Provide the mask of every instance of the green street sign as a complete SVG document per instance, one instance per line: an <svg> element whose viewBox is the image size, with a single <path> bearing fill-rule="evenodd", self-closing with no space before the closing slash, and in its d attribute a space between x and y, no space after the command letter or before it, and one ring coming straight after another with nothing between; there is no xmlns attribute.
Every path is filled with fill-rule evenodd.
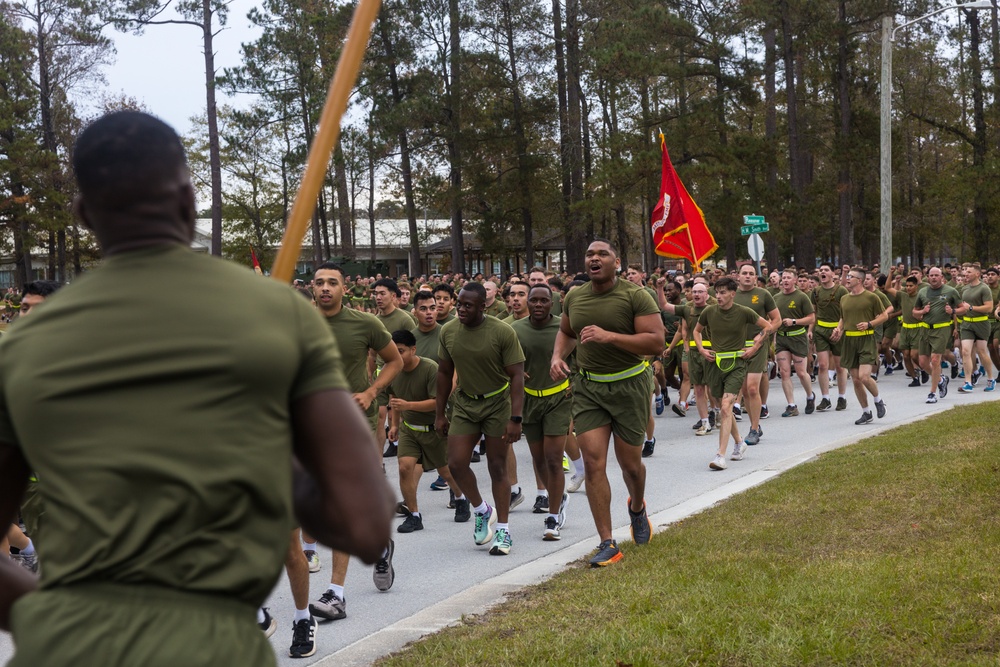
<svg viewBox="0 0 1000 667"><path fill-rule="evenodd" d="M744 222L744 226L741 227L741 235L746 236L757 233L763 233L769 231L769 226L765 221L764 216L754 215L748 215L743 218Z"/></svg>

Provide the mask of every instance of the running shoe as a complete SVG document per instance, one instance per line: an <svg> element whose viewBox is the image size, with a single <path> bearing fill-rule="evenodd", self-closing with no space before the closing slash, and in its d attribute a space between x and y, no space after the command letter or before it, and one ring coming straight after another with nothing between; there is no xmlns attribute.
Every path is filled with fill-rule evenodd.
<svg viewBox="0 0 1000 667"><path fill-rule="evenodd" d="M411 514L397 527L397 532L402 533L411 533L416 531L423 530L422 517Z"/></svg>
<svg viewBox="0 0 1000 667"><path fill-rule="evenodd" d="M761 409L760 415L760 419L767 419L769 416L769 411L767 407L768 406L762 406Z"/></svg>
<svg viewBox="0 0 1000 667"><path fill-rule="evenodd" d="M471 517L470 503L468 499L455 499L455 510L454 521L461 523L469 521Z"/></svg>
<svg viewBox="0 0 1000 667"><path fill-rule="evenodd" d="M847 409L847 402L845 397L838 397L836 406L835 411L842 411Z"/></svg>
<svg viewBox="0 0 1000 667"><path fill-rule="evenodd" d="M38 570L38 561L37 554L25 554L20 553L16 554L12 554L10 558L23 568L36 574Z"/></svg>
<svg viewBox="0 0 1000 667"><path fill-rule="evenodd" d="M710 464L709 463L709 468L713 470L725 470L727 466L724 456L720 454L716 454L716 455Z"/></svg>
<svg viewBox="0 0 1000 667"><path fill-rule="evenodd" d="M733 450L730 459L734 461L743 461L745 453L749 444L748 442L744 441L742 442L734 443Z"/></svg>
<svg viewBox="0 0 1000 667"><path fill-rule="evenodd" d="M376 563L373 572L373 581L376 587L380 591L388 591L392 586L394 582L394 570L392 561L394 553L394 541L390 539L389 544L382 557Z"/></svg>
<svg viewBox="0 0 1000 667"><path fill-rule="evenodd" d="M975 390L972 384L968 382L964 383L959 389L959 393L971 393Z"/></svg>
<svg viewBox="0 0 1000 667"><path fill-rule="evenodd" d="M533 508L532 513L537 514L548 514L549 501L548 496L538 495L535 500Z"/></svg>
<svg viewBox="0 0 1000 667"><path fill-rule="evenodd" d="M289 656L293 658L303 658L313 656L316 652L316 645L315 636L317 623L315 619L311 617L297 621L293 623L293 633L292 642L289 649Z"/></svg>
<svg viewBox="0 0 1000 667"><path fill-rule="evenodd" d="M314 573L319 572L321 568L320 558L315 550L304 550L304 554L309 566L309 572Z"/></svg>
<svg viewBox="0 0 1000 667"><path fill-rule="evenodd" d="M692 425L692 429L695 430L700 429L702 425L702 421L700 418L696 420L696 422Z"/></svg>
<svg viewBox="0 0 1000 667"><path fill-rule="evenodd" d="M398 446L390 442L386 449L383 453L383 458L392 458L397 456Z"/></svg>
<svg viewBox="0 0 1000 667"><path fill-rule="evenodd" d="M994 391L996 386L996 380L992 379L990 379L989 381L988 379L986 386L983 391L990 392Z"/></svg>
<svg viewBox="0 0 1000 667"><path fill-rule="evenodd" d="M662 394L655 396L655 413L657 416L661 415L664 411L665 407L664 400Z"/></svg>
<svg viewBox="0 0 1000 667"><path fill-rule="evenodd" d="M707 425L703 423L695 433L696 436L702 436L709 435L712 431L712 425Z"/></svg>
<svg viewBox="0 0 1000 667"><path fill-rule="evenodd" d="M886 405L884 401L875 402L876 414L879 419L884 418L886 411Z"/></svg>
<svg viewBox="0 0 1000 667"><path fill-rule="evenodd" d="M396 504L395 513L399 516L408 516L410 513L410 511L406 505L401 501Z"/></svg>
<svg viewBox="0 0 1000 667"><path fill-rule="evenodd" d="M758 444L760 440L760 435L757 430L751 428L745 439L746 446L747 445L753 446ZM741 460L739 459L733 459L736 460Z"/></svg>
<svg viewBox="0 0 1000 667"><path fill-rule="evenodd" d="M481 456L480 452L475 449L474 448L470 461L472 463L477 463L481 461Z"/></svg>
<svg viewBox="0 0 1000 667"><path fill-rule="evenodd" d="M277 628L277 622L269 613L269 609L265 607L260 609L264 616L264 620L258 623L258 626L264 634L265 638L270 638L275 632Z"/></svg>
<svg viewBox="0 0 1000 667"><path fill-rule="evenodd" d="M938 398L936 394L937 393L932 392L930 393L929 393L925 403L930 404L936 403L938 402Z"/></svg>
<svg viewBox="0 0 1000 667"><path fill-rule="evenodd" d="M567 481L566 486L567 493L575 493L580 489L585 480L585 476L582 474L573 473Z"/></svg>
<svg viewBox="0 0 1000 667"><path fill-rule="evenodd" d="M815 409L820 412L824 412L830 410L832 406L831 401L827 398L822 398L819 404Z"/></svg>
<svg viewBox="0 0 1000 667"><path fill-rule="evenodd" d="M814 394L808 398L806 402L805 410L805 414L809 415L813 413L816 409L815 398Z"/></svg>
<svg viewBox="0 0 1000 667"><path fill-rule="evenodd" d="M449 501L446 508L451 509L456 509L455 500L455 495L453 490L449 489Z"/></svg>
<svg viewBox="0 0 1000 667"><path fill-rule="evenodd" d="M557 514L557 519L558 527L561 528L565 525L566 517L566 508L568 504L568 493L564 493L561 500L559 510Z"/></svg>
<svg viewBox="0 0 1000 667"><path fill-rule="evenodd" d="M487 512L483 514L476 513L475 517L474 540L477 545L483 545L493 540L494 532L493 526L497 523L496 513L492 507L487 506Z"/></svg>
<svg viewBox="0 0 1000 667"><path fill-rule="evenodd" d="M799 412L797 406L793 405L789 405L786 409L781 415L783 418L798 416Z"/></svg>
<svg viewBox="0 0 1000 667"><path fill-rule="evenodd" d="M949 382L949 378L945 376L942 376L938 386L939 392L938 390L939 397L943 398L947 395L948 391Z"/></svg>
<svg viewBox="0 0 1000 667"><path fill-rule="evenodd" d="M921 382L919 378L915 376L907 386L910 387L919 387L921 386Z"/></svg>
<svg viewBox="0 0 1000 667"><path fill-rule="evenodd" d="M951 379L954 379L958 377L959 370L957 364L951 364Z"/></svg>
<svg viewBox="0 0 1000 667"><path fill-rule="evenodd" d="M971 383L974 387L975 386L977 385L981 375L979 371L975 371L972 375L971 379Z"/></svg>
<svg viewBox="0 0 1000 667"><path fill-rule="evenodd" d="M570 461L567 455L565 454L564 453L563 460L563 471L565 472L569 472L570 470Z"/></svg>
<svg viewBox="0 0 1000 667"><path fill-rule="evenodd" d="M589 561L591 567L603 567L620 561L623 556L614 539L609 539L601 542L596 553Z"/></svg>
<svg viewBox="0 0 1000 667"><path fill-rule="evenodd" d="M652 532L652 524L648 517L644 500L642 508L638 513L631 511L631 499L629 498L627 502L627 507L630 520L630 528L633 541L639 545L646 544L651 540Z"/></svg>
<svg viewBox="0 0 1000 667"><path fill-rule="evenodd" d="M671 410L679 417L686 417L686 408L678 403L676 402L671 406Z"/></svg>
<svg viewBox="0 0 1000 667"><path fill-rule="evenodd" d="M496 530L492 545L489 553L492 555L508 555L512 545L512 539L508 530L504 528Z"/></svg>
<svg viewBox="0 0 1000 667"><path fill-rule="evenodd" d="M709 409L708 413L709 427L715 428L718 421L718 409Z"/></svg>
<svg viewBox="0 0 1000 667"><path fill-rule="evenodd" d="M736 421L742 421L742 408L738 405L734 404L732 412L733 412L733 416Z"/></svg>
<svg viewBox="0 0 1000 667"><path fill-rule="evenodd" d="M656 441L655 437L650 440L644 441L643 448L641 454L642 458L647 458L652 456L654 452Z"/></svg>
<svg viewBox="0 0 1000 667"><path fill-rule="evenodd" d="M446 490L450 488L447 482L443 477L439 475L435 481L430 484L430 488L435 491Z"/></svg>
<svg viewBox="0 0 1000 667"><path fill-rule="evenodd" d="M544 521L543 541L557 541L561 539L558 522L556 518L549 516Z"/></svg>
<svg viewBox="0 0 1000 667"><path fill-rule="evenodd" d="M516 492L511 492L510 502L509 509L512 510L516 507L520 505L524 500L524 495L522 490L519 486Z"/></svg>
<svg viewBox="0 0 1000 667"><path fill-rule="evenodd" d="M859 419L855 421L855 425L863 425L868 424L873 422L873 417L871 411L865 411Z"/></svg>
<svg viewBox="0 0 1000 667"><path fill-rule="evenodd" d="M929 380L930 376L929 375L926 371L922 370L920 372L920 379L922 384L926 384Z"/></svg>
<svg viewBox="0 0 1000 667"><path fill-rule="evenodd" d="M334 591L327 589L320 597L317 601L309 605L309 610L312 615L328 620L338 620L346 617L346 599L338 596Z"/></svg>

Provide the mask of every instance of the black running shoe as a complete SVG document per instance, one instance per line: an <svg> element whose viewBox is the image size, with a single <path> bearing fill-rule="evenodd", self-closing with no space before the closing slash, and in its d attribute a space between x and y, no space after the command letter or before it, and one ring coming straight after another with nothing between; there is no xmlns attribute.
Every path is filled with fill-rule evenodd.
<svg viewBox="0 0 1000 667"><path fill-rule="evenodd" d="M616 543L612 538L601 542L596 553L589 561L591 567L603 567L619 561L623 558L622 554Z"/></svg>
<svg viewBox="0 0 1000 667"><path fill-rule="evenodd" d="M886 406L884 400L879 402L875 403L877 417L881 419L885 416L886 412Z"/></svg>
<svg viewBox="0 0 1000 667"><path fill-rule="evenodd" d="M532 513L537 514L548 514L549 501L548 496L538 495L535 500L533 508Z"/></svg>
<svg viewBox="0 0 1000 667"><path fill-rule="evenodd" d="M386 449L383 453L383 458L392 458L397 456L398 446L390 442Z"/></svg>
<svg viewBox="0 0 1000 667"><path fill-rule="evenodd" d="M921 381L919 377L914 377L911 382L906 386L911 387L920 387L921 385Z"/></svg>
<svg viewBox="0 0 1000 667"><path fill-rule="evenodd" d="M423 530L422 517L411 514L397 527L397 532L402 533L411 533L419 530Z"/></svg>
<svg viewBox="0 0 1000 667"><path fill-rule="evenodd" d="M459 523L468 522L471 518L471 511L469 499L457 499L454 501L455 505L455 510L454 521Z"/></svg>
<svg viewBox="0 0 1000 667"><path fill-rule="evenodd" d="M647 515L645 502L643 500L643 506L639 513L634 513L631 509L631 500L629 497L628 504L628 508L631 526L630 526L633 540L637 545L646 544L650 541L652 534L652 525Z"/></svg>
<svg viewBox="0 0 1000 667"><path fill-rule="evenodd" d="M847 403L846 398L842 397L838 397L836 406L835 411L842 411L847 409Z"/></svg>
<svg viewBox="0 0 1000 667"><path fill-rule="evenodd" d="M651 440L645 441L643 447L641 455L644 458L650 457L653 455L656 443L655 437Z"/></svg>
<svg viewBox="0 0 1000 667"><path fill-rule="evenodd" d="M316 644L315 640L316 622L314 618L310 617L309 619L303 619L293 623L293 636L291 645L289 649L289 656L293 658L303 658L311 656L316 653Z"/></svg>
<svg viewBox="0 0 1000 667"><path fill-rule="evenodd" d="M873 422L873 417L871 411L865 411L859 419L855 421L855 425L863 425L868 424Z"/></svg>

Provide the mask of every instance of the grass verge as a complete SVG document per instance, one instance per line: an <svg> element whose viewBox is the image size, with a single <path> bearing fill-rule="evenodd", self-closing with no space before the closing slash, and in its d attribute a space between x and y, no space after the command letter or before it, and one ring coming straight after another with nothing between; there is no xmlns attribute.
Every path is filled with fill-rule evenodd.
<svg viewBox="0 0 1000 667"><path fill-rule="evenodd" d="M376 663L384 667L410 665L1000 665L1000 455L995 404L961 407L827 454L657 534L648 546L623 545L625 560L604 570L591 570L582 562L548 581L517 594L492 611L424 639Z"/></svg>

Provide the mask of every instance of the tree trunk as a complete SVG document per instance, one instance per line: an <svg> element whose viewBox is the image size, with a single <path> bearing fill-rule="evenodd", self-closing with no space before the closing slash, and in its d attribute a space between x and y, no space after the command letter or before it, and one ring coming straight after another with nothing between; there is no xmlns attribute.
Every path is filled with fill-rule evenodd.
<svg viewBox="0 0 1000 667"><path fill-rule="evenodd" d="M211 192L211 215L212 219L211 240L211 254L221 256L222 252L222 194L220 149L217 118L213 37L213 13L210 0L202 0L203 16L203 35L206 85L207 117L209 140L209 149Z"/></svg>
<svg viewBox="0 0 1000 667"><path fill-rule="evenodd" d="M799 131L797 101L795 87L795 77L794 54L792 42L792 31L787 0L782 0L781 5L781 19L783 38L783 61L785 77L785 85L788 131L789 178L793 200L790 207L790 217L794 220L800 219L802 206L802 190L799 144ZM805 226L799 226L793 236L794 259L797 266L812 269L812 261L807 257L805 240L806 232Z"/></svg>
<svg viewBox="0 0 1000 667"><path fill-rule="evenodd" d="M513 19L509 0L502 0L502 7L504 11L504 27L511 78L511 87L513 107L513 124L515 145L517 152L517 161L521 216L523 230L525 261L526 269L530 269L534 264L533 231L531 185L532 176L528 158L529 145L524 129L523 110L516 56L514 48Z"/></svg>
<svg viewBox="0 0 1000 667"><path fill-rule="evenodd" d="M564 54L564 40L561 10L561 0L552 0L555 62L556 68L558 105L559 113L560 149L559 153L562 197L560 210L562 227L565 231L565 242L569 243L571 226L570 222L571 186L571 146L568 122L567 79L566 66Z"/></svg>
<svg viewBox="0 0 1000 667"><path fill-rule="evenodd" d="M461 199L462 195L461 142L461 117L460 113L461 97L461 34L459 0L449 0L450 45L451 49L449 61L450 75L450 88L448 92L449 124L448 152L450 165L449 176L450 189L449 194L449 202L451 217L451 271L456 272L465 271L465 255Z"/></svg>
<svg viewBox="0 0 1000 667"><path fill-rule="evenodd" d="M840 159L841 165L838 174L839 224L839 257L841 263L854 264L854 226L852 214L853 192L850 154L848 147L851 135L851 105L849 88L848 31L846 0L839 0L839 15L838 58L836 74L839 97L841 154ZM888 267L882 267L882 271L888 271Z"/></svg>
<svg viewBox="0 0 1000 667"><path fill-rule="evenodd" d="M778 182L777 173L777 165L775 159L775 148L777 141L776 80L776 28L768 23L763 34L765 49L764 72L765 76L764 94L765 114L765 137L768 148L768 159L765 169L765 177L770 201L775 201ZM775 231L768 234L765 239L766 251L776 266L779 262L779 232Z"/></svg>
<svg viewBox="0 0 1000 667"><path fill-rule="evenodd" d="M984 88L982 66L980 51L981 39L979 16L977 10L964 10L970 31L969 65L973 91L973 120L974 132L973 153L973 170L977 184L973 201L973 241L976 255L981 263L985 266L991 257L990 248L990 230L988 210L989 194L987 184L986 164L987 150L987 135L984 104Z"/></svg>
<svg viewBox="0 0 1000 667"><path fill-rule="evenodd" d="M581 220L580 203L584 197L583 177L581 99L580 84L579 21L580 4L579 0L566 0L566 11L567 103L567 136L569 144L570 188L570 204L566 232L567 264L571 272L582 270L588 240L585 227Z"/></svg>
<svg viewBox="0 0 1000 667"><path fill-rule="evenodd" d="M340 232L340 243L345 260L352 261L356 258L356 251L352 241L351 229L353 213L350 209L350 205L345 162L341 141L339 139L335 148L333 160L337 198L337 207Z"/></svg>

